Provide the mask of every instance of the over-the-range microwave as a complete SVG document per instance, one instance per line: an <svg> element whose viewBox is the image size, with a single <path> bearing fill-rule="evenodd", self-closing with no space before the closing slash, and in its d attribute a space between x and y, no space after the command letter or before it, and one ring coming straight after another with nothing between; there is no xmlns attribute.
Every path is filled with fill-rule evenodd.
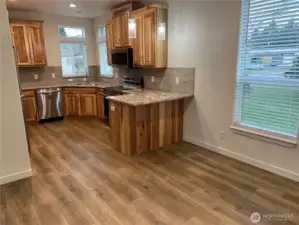
<svg viewBox="0 0 299 225"><path fill-rule="evenodd" d="M111 50L113 51L111 52L112 56L112 66L115 67L128 68L132 68L133 66L133 48L116 48Z"/></svg>

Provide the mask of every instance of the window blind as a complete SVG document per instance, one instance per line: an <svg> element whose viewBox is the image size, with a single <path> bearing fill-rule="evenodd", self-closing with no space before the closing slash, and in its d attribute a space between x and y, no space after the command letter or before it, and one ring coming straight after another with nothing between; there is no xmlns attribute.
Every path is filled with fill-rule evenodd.
<svg viewBox="0 0 299 225"><path fill-rule="evenodd" d="M239 52L237 70L237 78L235 102L234 124L256 130L276 136L283 136L292 139L297 139L299 118L299 0L243 0L240 27Z"/></svg>

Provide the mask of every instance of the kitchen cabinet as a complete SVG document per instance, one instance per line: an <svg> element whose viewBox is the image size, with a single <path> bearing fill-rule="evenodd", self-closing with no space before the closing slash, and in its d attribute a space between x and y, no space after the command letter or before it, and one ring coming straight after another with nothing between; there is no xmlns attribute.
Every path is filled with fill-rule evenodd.
<svg viewBox="0 0 299 225"><path fill-rule="evenodd" d="M97 100L96 89L94 88L65 88L64 91L64 98L65 112L66 116L76 116L97 117L98 113L97 106Z"/></svg>
<svg viewBox="0 0 299 225"><path fill-rule="evenodd" d="M114 33L114 46L117 47L122 47L122 20L121 15L114 17L115 26Z"/></svg>
<svg viewBox="0 0 299 225"><path fill-rule="evenodd" d="M107 33L107 52L108 62L111 62L111 51L109 50L112 42L113 42L115 48L133 47L134 66L144 68L167 68L168 46L167 31L168 11L167 7L156 4L154 4L132 11L132 16L135 20L136 24L136 38L128 38L128 23L129 15L128 11L122 12L117 12L112 19L114 23L114 29L111 25L111 19L107 21L106 27ZM165 36L165 40L159 40L158 35L163 30L162 25L159 29L160 24L165 24L164 28ZM113 41L110 40L110 37L113 37Z"/></svg>
<svg viewBox="0 0 299 225"><path fill-rule="evenodd" d="M11 38L13 46L15 47L16 55L17 62L18 66L46 66L47 62L44 41L42 22L26 21L10 21Z"/></svg>
<svg viewBox="0 0 299 225"><path fill-rule="evenodd" d="M97 116L96 98L96 95L94 94L80 94L79 97L80 97L79 114L81 116Z"/></svg>
<svg viewBox="0 0 299 225"><path fill-rule="evenodd" d="M22 94L23 94L22 103L23 108L24 118L26 122L37 122L38 120L37 105L36 100L36 96L34 91L33 90L29 90L27 91L23 91Z"/></svg>
<svg viewBox="0 0 299 225"><path fill-rule="evenodd" d="M40 66L46 65L46 55L45 49L43 32L42 25L41 23L29 23L27 26L28 32L31 57L31 64L34 65L42 65Z"/></svg>
<svg viewBox="0 0 299 225"><path fill-rule="evenodd" d="M136 25L136 38L130 40L133 51L134 65L137 66L142 66L143 58L142 59L143 55L143 11L140 11L142 12L132 14L134 19L135 19Z"/></svg>
<svg viewBox="0 0 299 225"><path fill-rule="evenodd" d="M79 95L77 94L65 94L64 97L65 111L65 115L68 116L79 116Z"/></svg>
<svg viewBox="0 0 299 225"><path fill-rule="evenodd" d="M130 46L128 32L128 24L129 14L130 13L126 12L124 13L123 13L121 17L122 24L121 28L122 28L121 36L122 34L122 47L128 47Z"/></svg>
<svg viewBox="0 0 299 225"><path fill-rule="evenodd" d="M103 95L97 95L97 103L98 117L101 119L105 119L105 108L104 104L105 106L104 102L105 100Z"/></svg>
<svg viewBox="0 0 299 225"><path fill-rule="evenodd" d="M155 65L155 50L156 32L156 9L152 9L148 10L145 10L143 17L143 37L144 41L143 42L143 51L144 55L143 59L143 65L149 67L154 67Z"/></svg>
<svg viewBox="0 0 299 225"><path fill-rule="evenodd" d="M114 47L118 48L119 47L129 47L130 45L128 34L128 25L129 13L127 12L123 12L116 14L113 19L114 23ZM108 22L107 24L111 23L112 22Z"/></svg>
<svg viewBox="0 0 299 225"><path fill-rule="evenodd" d="M108 65L111 65L112 63L112 50L114 47L114 22L111 18L106 24L106 39L107 53Z"/></svg>
<svg viewBox="0 0 299 225"><path fill-rule="evenodd" d="M136 39L130 39L131 45L133 47L134 57L134 66L138 67L167 68L167 59L168 55L167 50L168 45L167 32L168 9L159 5L151 5L141 9L133 11L132 15L135 19L136 23ZM165 23L165 40L159 40L158 36L159 28L159 23Z"/></svg>
<svg viewBox="0 0 299 225"><path fill-rule="evenodd" d="M16 59L19 66L28 66L32 63L31 62L29 46L29 40L27 32L27 28L26 24L16 23L11 23L10 26L11 34L11 38L13 46L15 47Z"/></svg>

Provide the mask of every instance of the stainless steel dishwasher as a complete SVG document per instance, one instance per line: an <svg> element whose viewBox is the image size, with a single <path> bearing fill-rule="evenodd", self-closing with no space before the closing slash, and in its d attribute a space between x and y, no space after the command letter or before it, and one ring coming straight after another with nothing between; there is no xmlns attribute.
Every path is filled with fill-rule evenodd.
<svg viewBox="0 0 299 225"><path fill-rule="evenodd" d="M37 99L38 109L39 119L41 120L59 117L64 117L63 106L62 92L61 88L46 88L44 89L38 89L36 90L37 94Z"/></svg>

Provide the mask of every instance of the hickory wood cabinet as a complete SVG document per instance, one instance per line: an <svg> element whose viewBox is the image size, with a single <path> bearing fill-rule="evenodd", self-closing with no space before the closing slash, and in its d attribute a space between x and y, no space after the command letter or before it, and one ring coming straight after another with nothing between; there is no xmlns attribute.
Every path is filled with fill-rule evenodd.
<svg viewBox="0 0 299 225"><path fill-rule="evenodd" d="M104 119L104 98L102 90L99 90L95 88L65 88L64 91L64 99L65 115L68 116L79 116L94 117L98 117L102 119Z"/></svg>
<svg viewBox="0 0 299 225"><path fill-rule="evenodd" d="M28 122L32 123L33 122L37 122L38 120L37 106L36 99L35 91L33 90L26 90L22 92L23 96L22 98L22 102L24 117L25 121Z"/></svg>
<svg viewBox="0 0 299 225"><path fill-rule="evenodd" d="M12 43L15 49L17 62L18 66L46 66L47 62L46 57L42 22L30 21L10 21L10 25L11 37Z"/></svg>
<svg viewBox="0 0 299 225"><path fill-rule="evenodd" d="M167 36L167 24L168 10L158 5L151 5L135 11L133 12L133 16L136 22L136 39L130 39L130 42L133 49L134 65L138 67L144 67L163 68L167 67L167 47L168 43ZM158 40L159 24L162 22L166 24L165 30L166 34L165 40Z"/></svg>
<svg viewBox="0 0 299 225"><path fill-rule="evenodd" d="M159 5L155 4L132 11L132 17L135 18L136 24L136 38L128 39L128 23L129 15L128 11L115 13L113 18L108 20L106 24L107 46L107 52L108 64L111 64L111 49L116 48L133 47L134 67L167 68L167 47L168 43L167 36L167 31L168 9ZM158 40L159 24L163 22L166 24L165 33L166 31L166 40Z"/></svg>
<svg viewBox="0 0 299 225"><path fill-rule="evenodd" d="M111 19L109 19L106 24L105 29L106 27L106 38L107 54L108 64L111 65L112 63L112 50L114 47L114 30L115 24L113 20Z"/></svg>

